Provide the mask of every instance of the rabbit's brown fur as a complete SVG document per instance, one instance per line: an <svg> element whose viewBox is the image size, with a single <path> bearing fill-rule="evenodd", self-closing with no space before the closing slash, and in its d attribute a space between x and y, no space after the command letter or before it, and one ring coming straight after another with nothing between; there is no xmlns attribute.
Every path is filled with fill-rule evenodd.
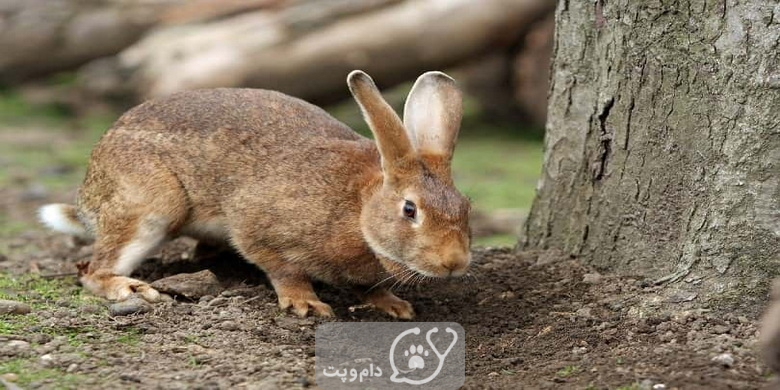
<svg viewBox="0 0 780 390"><path fill-rule="evenodd" d="M377 140L365 139L317 107L277 92L246 89L219 89L185 92L139 105L122 116L94 148L86 177L80 191L77 206L55 205L46 206L74 226L81 225L96 237L94 256L80 280L90 290L109 299L123 299L135 291L151 301L159 300L159 294L146 283L127 277L143 259L170 238L182 235L215 242L229 242L247 259L265 270L278 295L280 306L304 315L310 310L319 315L332 315L331 307L320 301L312 289L311 279L360 286L365 301L396 317L412 318L412 306L383 287L374 286L388 276L408 277L415 271L437 277L463 274L469 262L468 201L453 186L449 167L460 119L460 94L449 77L435 71L422 76L410 96L442 118L430 122L435 131L413 133L387 105L367 74L354 71L348 82ZM401 210L406 199L416 203L419 214L415 219L404 218ZM42 211L44 222L54 225ZM418 114L418 125L427 122Z"/></svg>

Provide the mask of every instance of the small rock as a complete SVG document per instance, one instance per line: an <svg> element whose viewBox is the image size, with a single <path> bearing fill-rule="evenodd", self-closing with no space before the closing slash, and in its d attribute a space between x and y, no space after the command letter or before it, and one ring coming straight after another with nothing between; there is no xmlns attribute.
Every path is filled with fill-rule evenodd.
<svg viewBox="0 0 780 390"><path fill-rule="evenodd" d="M67 373L71 373L75 372L78 368L78 364L74 363L73 363L69 365L66 370Z"/></svg>
<svg viewBox="0 0 780 390"><path fill-rule="evenodd" d="M725 325L716 325L711 328L712 333L717 334L722 334L727 333L730 331L730 327Z"/></svg>
<svg viewBox="0 0 780 390"><path fill-rule="evenodd" d="M90 304L92 305L86 305L79 307L79 311L85 314L92 314L99 313L102 309L102 307L98 305Z"/></svg>
<svg viewBox="0 0 780 390"><path fill-rule="evenodd" d="M142 298L134 294L127 299L123 301L112 304L109 307L109 314L112 316L124 316L139 313L145 313L151 311L152 307L149 303Z"/></svg>
<svg viewBox="0 0 780 390"><path fill-rule="evenodd" d="M577 317L585 318L586 319L590 319L594 318L594 317L592 313L592 309L587 307L583 307L583 308L578 309L575 313Z"/></svg>
<svg viewBox="0 0 780 390"><path fill-rule="evenodd" d="M601 282L602 276L601 274L597 273L588 273L583 275L583 282L589 284L597 284Z"/></svg>
<svg viewBox="0 0 780 390"><path fill-rule="evenodd" d="M247 385L246 390L279 390L280 388L278 383L273 379L269 378L258 382Z"/></svg>
<svg viewBox="0 0 780 390"><path fill-rule="evenodd" d="M505 291L500 294L500 298L503 299L513 299L517 297L517 294L512 291Z"/></svg>
<svg viewBox="0 0 780 390"><path fill-rule="evenodd" d="M44 345L48 343L52 340L52 336L49 335L44 333L36 333L38 334L34 334L31 338L31 342L32 342L39 345Z"/></svg>
<svg viewBox="0 0 780 390"><path fill-rule="evenodd" d="M54 361L54 357L50 354L46 354L41 356L40 355L39 361L42 366L47 367L53 365Z"/></svg>
<svg viewBox="0 0 780 390"><path fill-rule="evenodd" d="M70 300L62 298L63 299L58 299L55 303L56 306L66 308L70 308L72 305Z"/></svg>
<svg viewBox="0 0 780 390"><path fill-rule="evenodd" d="M692 301L697 298L697 294L693 292L682 291L674 294L668 298L668 301L672 303L680 303Z"/></svg>
<svg viewBox="0 0 780 390"><path fill-rule="evenodd" d="M674 340L675 336L673 332L672 331L668 331L663 334L658 336L659 340L660 341L665 343Z"/></svg>
<svg viewBox="0 0 780 390"><path fill-rule="evenodd" d="M306 377L301 376L296 378L296 382L300 384L303 387L309 387L311 383L310 382L308 378Z"/></svg>
<svg viewBox="0 0 780 390"><path fill-rule="evenodd" d="M54 337L50 343L53 347L58 348L62 346L67 344L69 341L68 336L58 336Z"/></svg>
<svg viewBox="0 0 780 390"><path fill-rule="evenodd" d="M303 318L285 317L278 317L274 319L274 323L281 328L289 330L296 331L303 327L310 326L315 323L311 320Z"/></svg>
<svg viewBox="0 0 780 390"><path fill-rule="evenodd" d="M225 289L220 282L215 274L209 270L204 270L196 273L184 273L157 280L151 283L151 286L161 292L176 296L181 296L193 300L203 297L210 296L212 297L218 295Z"/></svg>
<svg viewBox="0 0 780 390"><path fill-rule="evenodd" d="M514 365L523 363L524 361L525 360L521 357L512 357L510 358L504 359L504 362L508 364Z"/></svg>
<svg viewBox="0 0 780 390"><path fill-rule="evenodd" d="M218 383L214 381L210 381L200 385L196 386L195 389L198 390L218 390L221 388L220 387Z"/></svg>
<svg viewBox="0 0 780 390"><path fill-rule="evenodd" d="M63 354L59 354L54 356L57 365L62 367L69 366L76 362L81 361L82 357L78 354L74 353L65 353Z"/></svg>
<svg viewBox="0 0 780 390"><path fill-rule="evenodd" d="M15 382L19 379L17 374L13 373L7 373L0 375L0 377L1 377L7 381L11 382Z"/></svg>
<svg viewBox="0 0 780 390"><path fill-rule="evenodd" d="M647 334L652 333L655 329L653 326L646 323L639 323L634 330L636 333L643 334Z"/></svg>
<svg viewBox="0 0 780 390"><path fill-rule="evenodd" d="M574 347L572 351L573 354L576 355L582 355L588 352L588 349L585 347Z"/></svg>
<svg viewBox="0 0 780 390"><path fill-rule="evenodd" d="M259 286L253 287L241 287L233 289L222 291L219 295L223 297L244 297L249 295L253 296L256 295L257 290Z"/></svg>
<svg viewBox="0 0 780 390"><path fill-rule="evenodd" d="M236 331L240 329L238 324L236 322L232 321L225 321L221 323L216 327L219 329L227 331Z"/></svg>
<svg viewBox="0 0 780 390"><path fill-rule="evenodd" d="M711 359L713 362L725 368L729 368L733 366L735 361L733 356L729 353L724 353L716 356Z"/></svg>
<svg viewBox="0 0 780 390"><path fill-rule="evenodd" d="M11 340L4 345L0 354L8 356L14 356L26 354L31 348L30 343L22 340Z"/></svg>
<svg viewBox="0 0 780 390"><path fill-rule="evenodd" d="M206 305L212 300L215 298L213 295L206 295L199 298L199 305Z"/></svg>
<svg viewBox="0 0 780 390"><path fill-rule="evenodd" d="M31 312L31 307L24 303L16 301L8 300L0 300L0 314L14 314L16 315L27 314Z"/></svg>
<svg viewBox="0 0 780 390"><path fill-rule="evenodd" d="M222 297L218 297L213 299L208 302L207 306L212 307L217 307L226 305L229 301L227 298Z"/></svg>
<svg viewBox="0 0 780 390"><path fill-rule="evenodd" d="M141 383L141 380L137 377L133 375L127 374L122 374L119 376L120 380L131 382L140 383Z"/></svg>
<svg viewBox="0 0 780 390"><path fill-rule="evenodd" d="M666 385L662 383L658 383L658 384L653 385L652 389L655 390L666 390Z"/></svg>

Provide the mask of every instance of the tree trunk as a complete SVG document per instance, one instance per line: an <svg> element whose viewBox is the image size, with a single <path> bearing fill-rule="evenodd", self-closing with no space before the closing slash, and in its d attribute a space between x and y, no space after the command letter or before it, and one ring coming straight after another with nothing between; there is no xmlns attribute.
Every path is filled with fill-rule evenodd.
<svg viewBox="0 0 780 390"><path fill-rule="evenodd" d="M598 268L652 278L655 282L686 281L673 286L718 293L717 297L741 299L763 298L770 279L780 268L780 5L757 0L628 1L587 1L560 0L556 14L556 41L545 146L544 171L539 183L537 196L520 241L520 248L555 248L577 255Z"/></svg>
<svg viewBox="0 0 780 390"><path fill-rule="evenodd" d="M186 89L241 86L273 89L323 104L349 96L343 80L350 71L357 68L366 70L386 86L412 79L423 69L442 69L510 45L516 41L529 23L545 15L553 8L547 0L416 0L412 1L384 0L340 0L314 3L275 12L253 12L205 24L173 27L159 30L123 52L114 60L91 64L81 73L85 89L99 96L124 95L136 100L165 95Z"/></svg>

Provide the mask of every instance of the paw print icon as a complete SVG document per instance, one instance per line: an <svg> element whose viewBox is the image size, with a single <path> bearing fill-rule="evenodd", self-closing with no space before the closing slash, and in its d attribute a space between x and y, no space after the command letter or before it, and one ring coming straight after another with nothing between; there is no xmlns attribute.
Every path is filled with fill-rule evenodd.
<svg viewBox="0 0 780 390"><path fill-rule="evenodd" d="M404 359L408 359L406 366L409 370L401 370L395 363L395 351L399 343L409 334L420 335L421 331L419 327L414 327L399 334L395 339L390 350L390 364L393 371L390 380L395 383L407 383L413 385L419 385L428 383L437 377L444 365L445 359L457 342L458 338L458 334L452 329L448 327L444 330L452 335L452 340L450 344L444 352L441 354L434 344L431 339L431 335L439 331L437 327L430 329L426 334L427 348L420 344L416 345L412 344L404 351ZM407 374L426 368L426 359L429 355L429 349L439 360L435 371L427 377L422 379L413 379L406 377L400 375Z"/></svg>
<svg viewBox="0 0 780 390"><path fill-rule="evenodd" d="M407 357L411 356L408 361L408 368L412 370L425 368L425 362L422 356L428 357L429 353L422 345L416 345L418 346L411 345L409 349L403 353Z"/></svg>

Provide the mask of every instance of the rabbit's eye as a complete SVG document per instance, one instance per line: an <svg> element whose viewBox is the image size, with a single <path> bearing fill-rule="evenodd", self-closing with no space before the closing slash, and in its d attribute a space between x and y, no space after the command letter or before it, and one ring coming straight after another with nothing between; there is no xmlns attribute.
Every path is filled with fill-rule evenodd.
<svg viewBox="0 0 780 390"><path fill-rule="evenodd" d="M407 218L411 219L415 219L416 217L416 211L417 213L416 205L412 202L408 200L406 200L403 206L403 215Z"/></svg>

